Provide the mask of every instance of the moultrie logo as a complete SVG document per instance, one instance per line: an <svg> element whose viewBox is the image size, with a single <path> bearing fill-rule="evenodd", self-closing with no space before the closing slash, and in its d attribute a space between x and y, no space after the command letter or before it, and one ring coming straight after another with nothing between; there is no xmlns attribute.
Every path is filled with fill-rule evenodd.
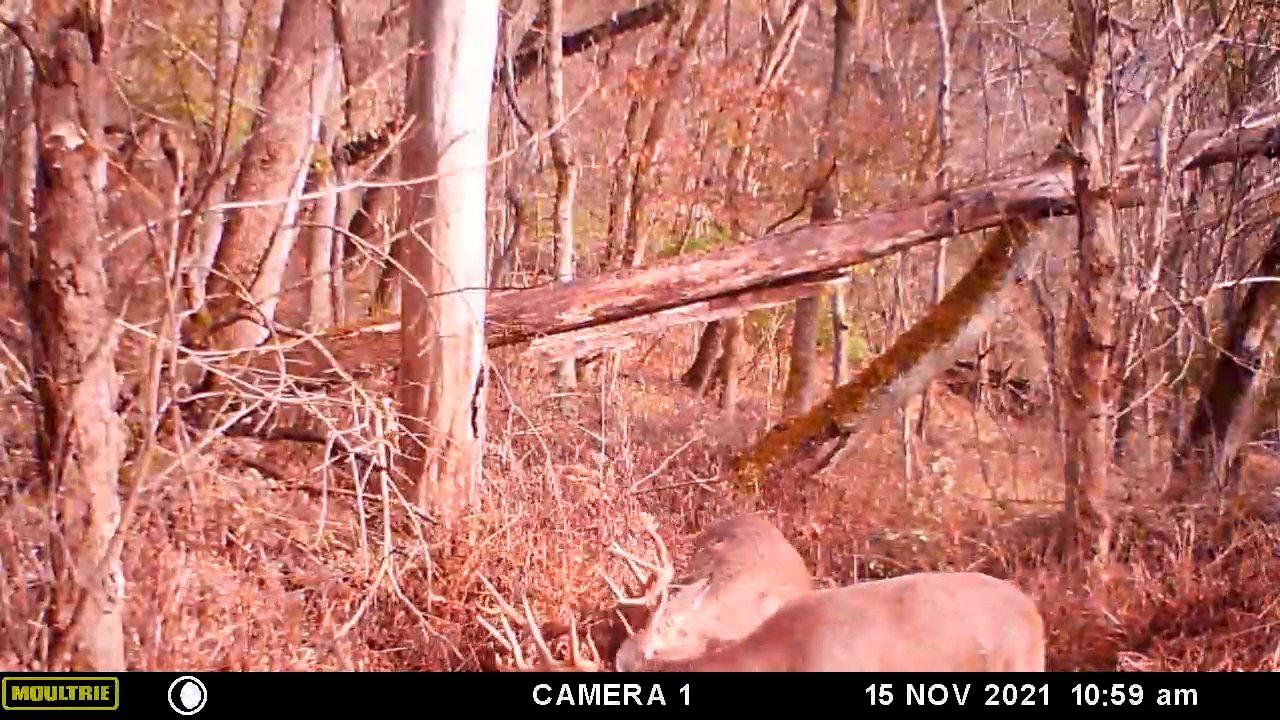
<svg viewBox="0 0 1280 720"><path fill-rule="evenodd" d="M41 710L117 710L119 706L119 681L118 677L94 676L63 676L59 677L25 676L21 677L4 677L2 683L0 705L6 711Z"/></svg>

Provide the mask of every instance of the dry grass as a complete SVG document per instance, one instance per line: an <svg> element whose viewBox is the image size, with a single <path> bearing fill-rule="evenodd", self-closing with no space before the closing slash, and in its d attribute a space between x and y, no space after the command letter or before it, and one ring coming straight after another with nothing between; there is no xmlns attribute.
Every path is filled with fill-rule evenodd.
<svg viewBox="0 0 1280 720"><path fill-rule="evenodd" d="M474 670L488 667L498 648L475 618L491 606L479 578L489 578L509 597L526 596L544 621L586 618L610 603L599 569L620 576L609 543L643 549L642 512L654 516L677 560L701 526L727 512L757 508L779 523L824 582L839 583L930 568L976 568L1014 579L1038 598L1050 627L1050 666L1066 670L1280 669L1280 559L1270 467L1255 461L1248 502L1159 512L1141 509L1157 484L1126 479L1127 511L1119 520L1117 562L1087 579L1068 578L1046 550L1059 500L1057 461L1045 418L989 417L958 397L943 394L935 407L919 474L905 481L895 429L885 428L819 478L799 478L767 509L708 482L726 456L764 426L768 369L757 364L736 422L726 422L672 379L687 357L687 345L669 338L639 367L634 350L617 369L606 360L591 367L574 399L553 397L543 372L500 357L492 398L484 506L452 542L387 490L375 468L342 457L327 470L321 445L220 437L160 483L149 483L127 545L129 659L136 669L221 669ZM17 382L6 382L5 482L0 500L0 668L35 669L46 634L42 613L48 590L46 508L31 488L30 446L9 421L28 411ZM328 389L332 412L315 396L275 417L286 424L308 414L362 427L348 442L376 440L372 414L356 416L350 388ZM391 363L353 348L338 349L374 370L360 381L375 399L394 379Z"/></svg>

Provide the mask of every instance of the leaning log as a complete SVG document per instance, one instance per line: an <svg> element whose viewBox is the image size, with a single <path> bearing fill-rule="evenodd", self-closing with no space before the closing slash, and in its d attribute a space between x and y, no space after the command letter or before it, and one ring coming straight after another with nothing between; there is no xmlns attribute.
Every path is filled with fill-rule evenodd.
<svg viewBox="0 0 1280 720"><path fill-rule="evenodd" d="M997 226L1005 218L1035 219L1076 213L1069 166L1063 159L1021 176L949 191L891 209L883 209L837 221L811 224L703 254L669 259L642 268L618 270L566 283L490 294L486 343L492 348L522 344L547 359L627 342L627 335L653 332L675 325L717 318L784 303L843 275L848 269L922 244ZM1227 127L1193 133L1185 139L1172 170L1185 171L1252 156L1280 157L1280 110ZM1144 202L1141 184L1155 173L1148 154L1136 155L1117 169L1117 206L1130 208ZM384 323L380 329L395 330Z"/></svg>

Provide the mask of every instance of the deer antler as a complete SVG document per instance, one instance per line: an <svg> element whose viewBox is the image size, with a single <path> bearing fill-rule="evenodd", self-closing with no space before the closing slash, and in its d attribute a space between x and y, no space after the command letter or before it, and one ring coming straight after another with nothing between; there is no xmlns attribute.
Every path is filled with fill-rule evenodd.
<svg viewBox="0 0 1280 720"><path fill-rule="evenodd" d="M654 547L657 558L655 562L650 562L640 558L615 543L609 549L624 561L643 589L639 595L629 595L607 574L600 570L600 574L621 607L655 606L651 617L656 617L666 605L670 585L674 578L674 566L666 546L659 533L651 516L646 514L642 516L645 531ZM627 624L628 633L634 635L634 631L623 617L623 622ZM648 569L648 573L643 572L642 568Z"/></svg>
<svg viewBox="0 0 1280 720"><path fill-rule="evenodd" d="M502 633L483 617L477 615L477 620L513 657L515 671L598 671L602 663L594 643L589 638L590 659L583 659L579 643L576 620L570 619L569 637L569 661L561 662L556 660L541 631L526 597L521 597L523 612L518 611L508 602L488 579L482 575L478 577L499 608ZM524 625L531 635L539 656L538 662L525 661L520 642L512 626L512 622Z"/></svg>

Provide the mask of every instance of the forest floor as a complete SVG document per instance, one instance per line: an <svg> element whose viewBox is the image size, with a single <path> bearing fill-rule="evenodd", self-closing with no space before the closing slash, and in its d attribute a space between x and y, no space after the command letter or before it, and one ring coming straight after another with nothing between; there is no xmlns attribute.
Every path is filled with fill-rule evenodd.
<svg viewBox="0 0 1280 720"><path fill-rule="evenodd" d="M584 369L576 394L553 394L547 371L504 351L494 354L482 510L445 543L437 527L404 507L373 466L338 453L327 463L322 444L223 436L184 457L179 470L148 485L126 545L129 659L137 669L376 670L488 668L498 648L475 618L491 604L480 580L487 577L511 599L525 595L543 621L585 618L611 607L599 569L621 578L611 542L643 552L642 514L651 514L679 566L693 537L713 519L744 510L761 512L781 526L824 585L927 569L978 569L1012 579L1038 599L1047 621L1052 670L1280 670L1280 499L1275 488L1280 462L1254 452L1240 496L1217 503L1170 508L1156 502L1162 474L1118 470L1114 496L1118 514L1114 561L1088 579L1069 579L1048 548L1061 503L1060 461L1048 406L1024 417L991 412L943 389L936 394L914 476L905 478L898 425L889 422L818 477L795 479L766 506L713 480L721 463L779 416L773 403L776 368L749 356L737 416L722 420L713 398L694 397L677 379L692 354L693 328L684 328ZM47 584L45 508L32 480L29 407L12 377L4 383L3 483L0 487L0 628L0 667L34 667ZM319 417L363 428L347 441L366 455L378 452L381 399L395 380L394 342L358 337L331 348L359 386L337 383L323 392L334 412L301 402L275 419L323 430Z"/></svg>

